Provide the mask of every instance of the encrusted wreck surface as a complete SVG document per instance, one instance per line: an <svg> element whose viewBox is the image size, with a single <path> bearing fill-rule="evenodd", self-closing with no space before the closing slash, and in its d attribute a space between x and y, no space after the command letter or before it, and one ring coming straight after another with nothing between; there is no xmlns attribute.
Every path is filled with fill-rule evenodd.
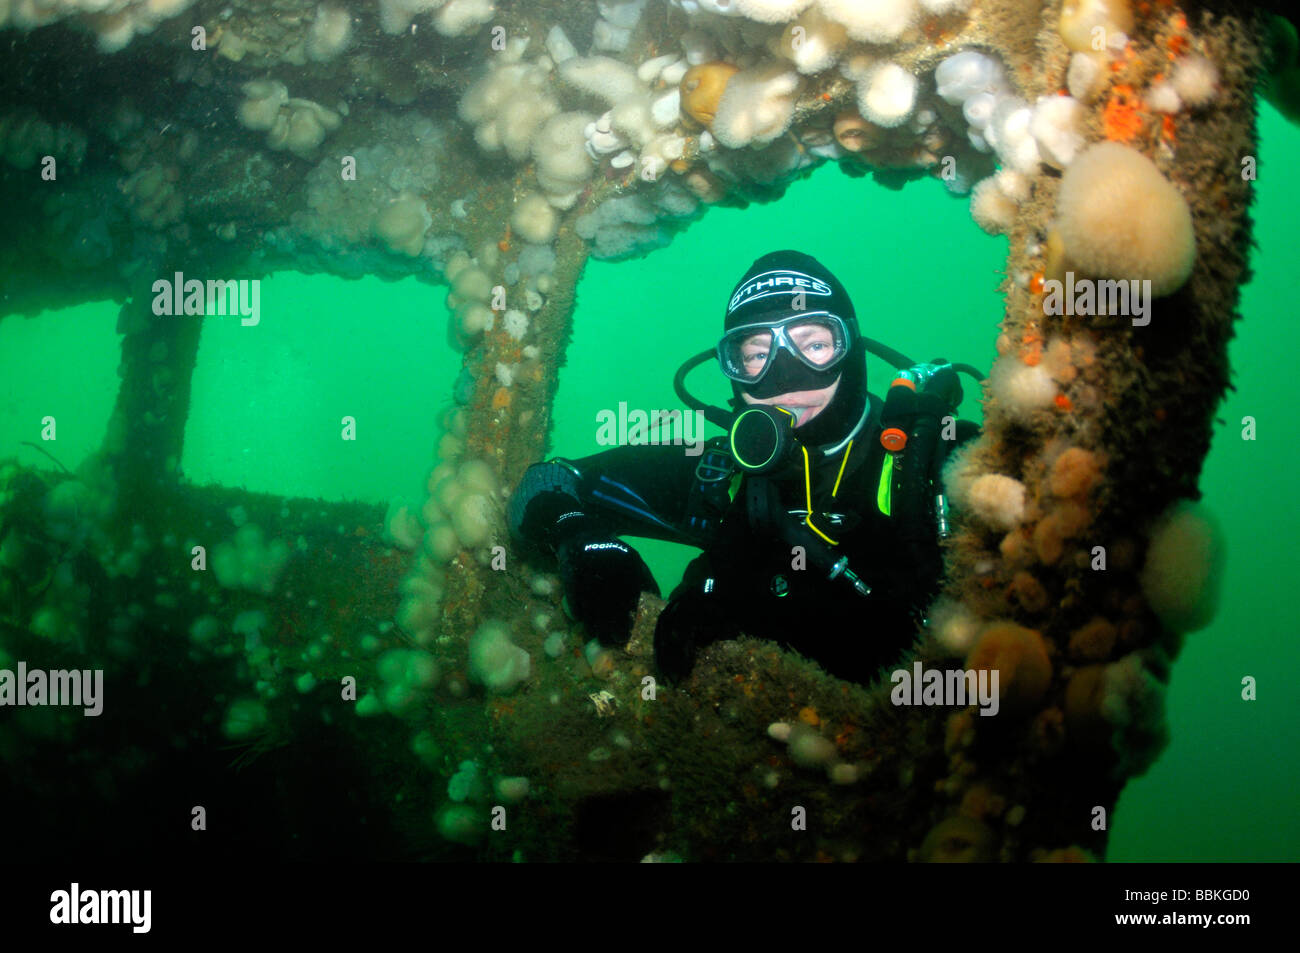
<svg viewBox="0 0 1300 953"><path fill-rule="evenodd" d="M5 320L81 300L121 300L122 386L104 447L73 476L6 465L0 472L0 667L102 668L116 703L100 721L63 709L25 708L0 723L0 754L23 795L75 813L67 837L112 850L102 817L186 816L193 802L229 804L238 830L218 851L271 841L286 855L338 854L338 831L375 856L553 859L1018 860L1104 858L1107 836L1091 822L1158 754L1165 738L1161 695L1184 630L1200 624L1202 593L1167 592L1157 516L1196 492L1245 271L1259 26L1251 9L1235 4L925 0L701 0L148 3L0 0L7 54L0 125ZM745 639L712 647L684 686L653 685L648 636L657 607L647 602L627 651L584 651L552 576L516 557L506 536L502 502L526 466L542 457L578 280L589 255L621 259L663 244L713 204L770 200L813 165L832 161L890 184L930 175L971 196L975 220L1010 237L998 365L986 386L984 434L949 472L959 504L945 593L903 666L999 668L1003 711L891 705L889 687L845 684L769 644ZM279 269L420 279L452 306L451 341L465 361L425 503L389 510L190 486L179 466L201 319L158 315L156 282L181 274L251 280ZM1149 321L1049 312L1050 284L1071 273L1154 281ZM529 653L511 675L471 663L471 637ZM1195 260L1167 261L1181 234L1180 207L1189 212ZM192 850L184 829L153 834L157 851ZM207 751L242 745L242 775ZM1130 251L1131 273L1107 269L1106 247ZM1156 223L1145 237L1121 226L1134 219ZM1104 215L1112 189L1124 214Z"/></svg>

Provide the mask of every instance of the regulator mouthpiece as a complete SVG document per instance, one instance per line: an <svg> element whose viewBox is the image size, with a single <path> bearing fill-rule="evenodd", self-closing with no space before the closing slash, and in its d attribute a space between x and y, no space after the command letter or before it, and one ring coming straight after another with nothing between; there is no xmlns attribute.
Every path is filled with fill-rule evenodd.
<svg viewBox="0 0 1300 953"><path fill-rule="evenodd" d="M791 411L779 407L756 406L742 412L736 417L729 434L730 449L737 464L747 472L755 474L769 474L779 471L791 463L799 451L800 445L793 432L798 420Z"/></svg>

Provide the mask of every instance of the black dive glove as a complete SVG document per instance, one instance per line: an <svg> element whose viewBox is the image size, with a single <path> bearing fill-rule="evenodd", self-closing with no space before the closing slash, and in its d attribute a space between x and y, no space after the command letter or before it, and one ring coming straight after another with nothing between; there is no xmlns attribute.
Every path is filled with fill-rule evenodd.
<svg viewBox="0 0 1300 953"><path fill-rule="evenodd" d="M577 499L561 491L544 491L530 500L520 525L520 535L555 552L566 598L571 612L603 645L621 645L627 642L631 627L631 617L642 591L649 591L659 596L659 588L645 562L631 547L614 538L601 522L586 515Z"/></svg>
<svg viewBox="0 0 1300 953"><path fill-rule="evenodd" d="M640 593L645 590L659 596L659 589L646 563L631 547L616 539L585 515L572 515L560 523L560 541L556 548L562 582L570 610L603 645L621 645L627 642Z"/></svg>
<svg viewBox="0 0 1300 953"><path fill-rule="evenodd" d="M656 670L662 680L678 685L690 675L700 650L718 641L739 638L741 631L715 593L698 585L675 597L659 616L654 637L654 655Z"/></svg>

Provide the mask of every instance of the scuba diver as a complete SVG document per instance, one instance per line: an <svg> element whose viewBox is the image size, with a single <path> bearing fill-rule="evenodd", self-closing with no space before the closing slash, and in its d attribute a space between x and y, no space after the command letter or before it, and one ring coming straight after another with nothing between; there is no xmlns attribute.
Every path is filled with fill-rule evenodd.
<svg viewBox="0 0 1300 953"><path fill-rule="evenodd" d="M660 677L676 683L689 675L700 648L743 635L770 640L812 659L835 676L865 683L909 645L941 575L940 539L946 535L946 507L938 474L948 451L977 432L975 425L954 420L961 395L956 369L980 376L969 367L939 361L919 365L860 334L852 303L840 282L814 258L791 250L759 257L736 286L726 308L723 338L716 348L689 359L676 374L675 387L681 400L728 433L708 440L697 457L670 445L621 446L577 460L557 458L529 467L510 501L508 518L513 537L556 557L570 613L605 645L625 644L640 591L660 592L645 562L619 535L644 536L692 545L704 551L690 563L655 625L655 661ZM734 389L731 412L705 405L687 392L684 378L696 366L715 358ZM903 369L883 401L866 390L866 355L869 350Z"/></svg>

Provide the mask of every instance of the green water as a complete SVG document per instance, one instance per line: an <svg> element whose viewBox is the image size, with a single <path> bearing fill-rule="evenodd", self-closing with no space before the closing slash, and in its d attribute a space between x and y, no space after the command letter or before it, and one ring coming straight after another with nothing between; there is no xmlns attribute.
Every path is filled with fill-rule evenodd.
<svg viewBox="0 0 1300 953"><path fill-rule="evenodd" d="M1292 607L1300 511L1291 498L1300 428L1293 411L1295 346L1300 341L1291 312L1300 292L1288 158L1300 152L1300 132L1263 107L1253 281L1243 292L1243 320L1231 348L1236 390L1226 398L1201 483L1206 502L1224 522L1230 549L1219 616L1211 627L1188 638L1168 690L1171 745L1147 775L1129 783L1113 815L1110 860L1300 860L1300 823L1293 793L1300 784L1300 731L1293 673L1300 671ZM793 247L817 256L839 276L853 296L863 330L919 360L942 356L987 367L1003 306L998 291L1007 242L987 237L972 224L965 205L929 180L896 192L844 176L832 165L791 187L782 202L746 210L714 209L666 248L636 262L590 264L579 287L574 336L556 403L551 452L574 456L596 452L596 413L619 406L673 409L672 373L683 359L713 344L730 286L754 258L775 248ZM409 280L394 284L289 274L263 281L261 325L245 329L232 319L205 322L182 466L188 479L293 495L386 502L396 496L419 500L461 357L445 345L443 291ZM0 452L36 466L53 465L20 442L39 442L42 417L56 416L59 440L47 446L71 469L100 443L114 397L118 342L115 304L104 303L0 323ZM641 547L665 591L673 587L690 551L648 541ZM727 391L706 367L691 379L698 394L719 401ZM1249 674L1258 681L1258 701L1241 700L1241 679ZM357 418L357 441L337 439L343 416ZM1241 440L1241 418L1255 416L1258 440ZM879 393L887 370L873 362L869 382ZM962 414L978 419L978 405L970 387Z"/></svg>
<svg viewBox="0 0 1300 953"><path fill-rule="evenodd" d="M1295 792L1300 786L1300 699L1291 674L1300 672L1293 608L1300 516L1294 497L1300 436L1294 371L1287 366L1300 342L1294 311L1300 296L1300 251L1295 247L1294 184L1287 171L1289 158L1300 152L1300 131L1263 106L1255 220L1254 278L1243 292L1238 336L1231 346L1235 390L1223 402L1201 483L1204 499L1224 523L1229 551L1218 617L1208 629L1188 637L1166 696L1172 743L1145 776L1129 782L1112 816L1109 860L1244 861L1300 859L1300 824ZM940 355L988 367L1003 306L997 290L1005 263L1006 239L991 239L974 227L961 203L933 182L917 182L897 193L844 177L833 166L792 187L782 201L770 206L715 210L670 246L634 264L591 263L581 284L574 342L557 401L553 451L575 456L596 451L594 413L626 399L630 407L674 407L670 378L681 358L713 344L730 287L755 257L776 247L795 247L823 260L852 294L864 333L882 339L919 361ZM674 585L692 551L647 540L641 546L663 587ZM1241 679L1249 674L1258 683L1258 701L1242 701ZM1243 442L1241 419L1255 416L1258 439ZM868 384L879 394L886 368L873 362ZM969 386L962 414L978 420L979 408ZM722 400L727 387L712 380L714 391L699 386L700 395ZM691 381L709 379L704 368Z"/></svg>

